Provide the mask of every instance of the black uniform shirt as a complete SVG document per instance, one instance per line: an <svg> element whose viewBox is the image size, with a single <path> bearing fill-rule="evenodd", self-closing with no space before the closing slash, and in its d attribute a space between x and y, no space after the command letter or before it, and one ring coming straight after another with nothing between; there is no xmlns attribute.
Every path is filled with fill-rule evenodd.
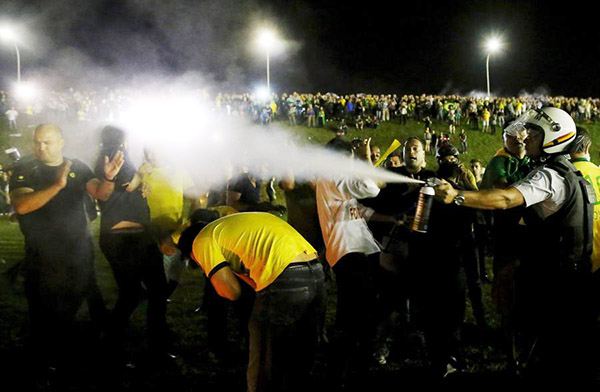
<svg viewBox="0 0 600 392"><path fill-rule="evenodd" d="M73 164L67 179L67 186L41 208L26 214L18 215L21 230L26 238L37 238L49 232L65 235L73 238L82 235L87 236L87 219L83 201L86 196L86 185L94 176L90 168L80 160L72 159ZM56 182L57 176L60 166L49 166L35 159L15 165L14 172L10 179L9 186L11 191L20 188L30 188L36 191L46 189Z"/></svg>

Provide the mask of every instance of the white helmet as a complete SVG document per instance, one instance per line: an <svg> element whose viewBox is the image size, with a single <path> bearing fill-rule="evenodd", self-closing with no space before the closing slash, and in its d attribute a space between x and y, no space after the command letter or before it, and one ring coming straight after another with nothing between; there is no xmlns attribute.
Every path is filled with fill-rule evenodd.
<svg viewBox="0 0 600 392"><path fill-rule="evenodd" d="M576 132L576 124L569 114L562 110L554 107L546 107L539 109L531 109L511 123L504 131L508 134L515 134L526 129L536 129L542 131L544 135L542 146L543 152L549 155L556 154L565 153L568 146L575 140Z"/></svg>

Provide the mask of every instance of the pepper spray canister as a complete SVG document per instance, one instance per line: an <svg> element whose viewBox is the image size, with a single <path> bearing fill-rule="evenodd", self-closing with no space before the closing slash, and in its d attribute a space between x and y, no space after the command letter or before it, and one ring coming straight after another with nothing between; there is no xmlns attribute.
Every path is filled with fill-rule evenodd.
<svg viewBox="0 0 600 392"><path fill-rule="evenodd" d="M433 201L435 193L433 187L429 186L423 186L420 190L415 216L413 221L412 230L418 232L422 233L426 233L428 228L428 224L431 208Z"/></svg>

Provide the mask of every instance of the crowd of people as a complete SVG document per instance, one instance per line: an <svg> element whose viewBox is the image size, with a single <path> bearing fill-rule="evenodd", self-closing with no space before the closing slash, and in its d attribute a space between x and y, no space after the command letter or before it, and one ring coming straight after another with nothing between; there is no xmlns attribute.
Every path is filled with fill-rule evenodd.
<svg viewBox="0 0 600 392"><path fill-rule="evenodd" d="M427 201L422 186L411 183L381 184L367 178L346 177L300 181L291 173L277 180L244 170L213 189L199 191L186 170L172 166L159 150L146 148L144 164L136 168L129 157L126 131L112 126L102 128L101 147L93 170L81 161L63 156L64 136L59 126L47 122L37 126L33 134L34 156L18 160L0 180L10 185L5 192L25 238L25 294L27 298L35 373L44 381L49 372L73 367L72 327L78 308L86 301L110 375L129 362L124 342L129 319L143 297L147 298L148 353L157 364L166 366L176 358L167 319L167 299L176 289L186 266L199 266L206 277L203 307L209 318L209 346L217 358L227 356L225 329L230 301L234 301L240 330L248 346L247 386L250 391L304 390L310 383L310 371L319 350L328 341L328 371L337 388L352 388L365 378L372 363L386 364L392 342L411 330L421 336L431 377L442 379L463 369L460 335L468 296L478 328L488 329L480 285L487 280L485 255L493 255L493 299L502 317L503 351L509 368L548 385L591 385L597 382L595 282L599 251L592 246L600 234L593 229L599 214L594 214L598 168L589 162L590 135L574 124L597 121L599 100L559 98L495 98L491 100L454 96L427 96L304 94L292 93L259 104L251 95L218 94L213 108L229 115L245 116L267 125L273 118L318 127L333 119L339 122L338 135L324 147L349 159L360 159L372 164L381 158L381 151L367 140L345 140L347 126L362 127L396 119L402 123L409 119L424 122L424 134L405 139L401 152L387 156L384 166L391 171L433 186L436 201ZM86 108L82 122L94 112L110 117L109 105L118 105L122 96L108 91L103 95L70 91L36 113L43 115L50 110L73 114ZM480 161L461 162L460 153L469 149L464 129L457 136L461 146L452 146L450 137L462 123L489 133L501 132L504 144L484 169ZM97 217L96 200L100 213L99 246L111 267L119 292L114 309L107 310L95 275L93 242L88 223ZM337 292L335 330L325 329L326 287L333 279ZM437 136L431 120L448 122L448 131ZM277 183L285 195L286 208L274 204ZM436 154L437 170L425 168L425 153ZM430 218L420 215L430 205ZM268 201L260 196L266 186Z"/></svg>
<svg viewBox="0 0 600 392"><path fill-rule="evenodd" d="M310 127L324 127L327 121L345 121L348 126L359 128L375 128L382 122L395 120L404 125L410 119L429 123L433 120L447 122L449 134L455 133L457 125L492 133L502 129L507 118L514 118L530 109L550 105L563 109L579 122L596 122L600 115L600 99L579 97L529 96L485 98L456 95L435 95L431 94L413 95L383 94L289 93L273 94L270 98L248 93L212 93L207 89L196 89L190 92L213 110L221 112L229 116L238 116L251 119L258 123L267 124L274 120L288 121L290 125L306 125ZM59 122L70 121L94 121L111 122L117 120L124 107L140 96L141 90L106 87L100 90L92 89L80 90L72 88L61 90L52 90L45 94L25 100L18 99L6 91L0 91L0 110L14 128L18 118L39 117Z"/></svg>

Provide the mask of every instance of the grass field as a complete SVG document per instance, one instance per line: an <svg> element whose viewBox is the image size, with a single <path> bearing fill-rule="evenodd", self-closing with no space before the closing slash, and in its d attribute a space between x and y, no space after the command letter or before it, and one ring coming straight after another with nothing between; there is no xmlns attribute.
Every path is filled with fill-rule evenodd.
<svg viewBox="0 0 600 392"><path fill-rule="evenodd" d="M208 357L206 327L206 317L200 312L193 311L202 303L204 279L197 270L187 270L181 287L176 290L168 307L168 322L179 337L176 348L179 355L177 370L150 370L141 365L124 376L120 389L125 390L170 390L174 391L209 390L244 390L244 370L246 359L244 351L233 344L234 361L226 364L212 362ZM24 347L27 330L27 307L23 292L22 277L14 272L14 266L23 258L23 240L17 224L4 217L0 217L0 368L12 375L7 379L16 382L26 375L27 358ZM512 379L505 375L503 359L496 349L496 334L480 335L469 325L473 320L468 309L463 337L466 366L465 373L447 382L462 386L484 387L491 382L495 385L511 385ZM373 391L390 383L406 383L412 380L417 385L427 384L431 380L423 380L420 371L423 361L422 352L406 347L395 347L387 365L373 368L371 384ZM423 125L414 121L402 126L393 121L381 124L378 129L350 130L347 137L372 137L372 144L380 146L383 152L394 138L402 140L414 135L422 137ZM477 157L486 163L502 145L500 133L493 135L468 130L470 151L460 157L465 162ZM108 307L112 307L117 295L116 287L109 265L96 247L96 265L98 279ZM145 303L141 303L132 318L129 339L134 354L143 363L144 351L140 349L143 342L145 319ZM292 127L291 131L311 143L322 144L332 138L336 123L330 122L327 129L309 128L301 126ZM484 301L491 329L497 329L498 319L489 298L490 285L484 285ZM592 160L598 158L599 132L600 124L588 124L588 128L593 136ZM99 383L90 379L83 379L71 390L102 390ZM332 325L335 303L334 296L330 295L327 323ZM88 311L84 308L80 311L79 318L84 326ZM437 165L431 154L428 158L428 167L435 170ZM97 219L91 226L96 238L99 224ZM446 130L444 124L434 124L437 132ZM326 364L320 361L317 367L317 373L322 372ZM27 140L23 138L19 147L27 148ZM283 195L280 191L278 201L283 201ZM231 331L232 342L237 332ZM327 380L323 377L323 383L327 386ZM456 138L452 143L459 144Z"/></svg>

